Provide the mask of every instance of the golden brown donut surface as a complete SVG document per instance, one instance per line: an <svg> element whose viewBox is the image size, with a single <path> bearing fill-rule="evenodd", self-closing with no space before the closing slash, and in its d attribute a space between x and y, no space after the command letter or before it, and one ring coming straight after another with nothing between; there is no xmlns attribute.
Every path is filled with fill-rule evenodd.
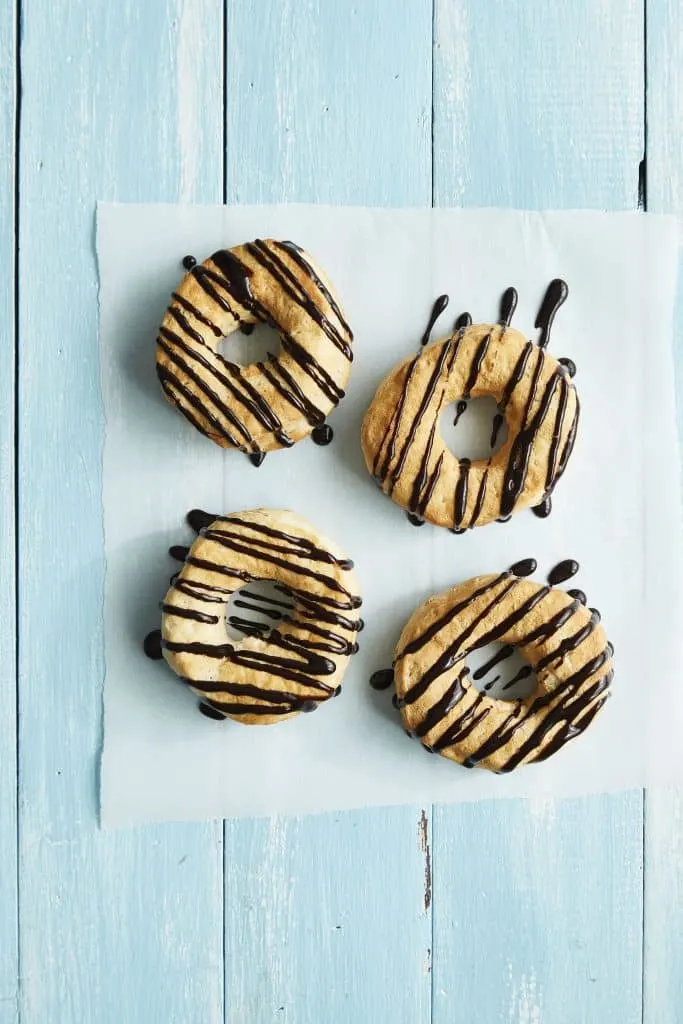
<svg viewBox="0 0 683 1024"><path fill-rule="evenodd" d="M507 571L500 574L476 577L428 600L416 610L404 628L395 651L394 676L397 698L406 730L418 737L427 748L469 767L480 766L502 774L523 764L544 760L586 729L607 699L612 678L612 651L597 613L563 590L521 579ZM515 701L504 701L479 692L470 681L466 660L469 653L494 641L515 646L534 671L538 683L531 696Z"/></svg>
<svg viewBox="0 0 683 1024"><path fill-rule="evenodd" d="M162 605L161 648L166 662L212 709L246 724L272 724L303 711L311 711L338 692L349 657L357 650L356 635L361 626L356 609L361 605L352 562L330 541L320 535L306 520L289 511L259 509L217 518L203 529L187 553L182 569L172 583ZM274 580L295 605L266 635L247 635L237 641L227 636L226 609L231 594L253 580Z"/></svg>
<svg viewBox="0 0 683 1024"><path fill-rule="evenodd" d="M352 358L352 334L330 283L309 254L290 241L259 240L216 252L202 264L195 265L180 283L159 329L156 352L157 373L166 396L198 430L223 447L234 447L258 459L265 452L289 446L312 432L343 397ZM279 352L262 362L242 367L228 360L219 351L219 342L239 328L248 330L259 322L271 326L280 336Z"/></svg>
<svg viewBox="0 0 683 1024"><path fill-rule="evenodd" d="M514 329L503 325L478 324L461 328L452 335L425 348L393 369L380 385L363 421L362 446L367 469L395 502L415 516L460 531L509 517L515 510L537 505L551 493L565 469L575 441L579 412L577 392L564 367L555 358ZM454 401L492 395L508 425L508 439L489 459L477 460L456 457L446 446L439 431L440 413Z"/></svg>

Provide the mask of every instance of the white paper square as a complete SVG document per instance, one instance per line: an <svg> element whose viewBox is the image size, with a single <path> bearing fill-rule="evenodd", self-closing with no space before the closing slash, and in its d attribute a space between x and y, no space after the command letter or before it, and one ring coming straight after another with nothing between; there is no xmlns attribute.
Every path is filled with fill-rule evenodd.
<svg viewBox="0 0 683 1024"><path fill-rule="evenodd" d="M680 505L671 336L678 242L676 219L635 214L430 210L382 210L304 206L227 208L99 204L97 240L100 276L102 386L106 419L103 496L107 571L105 589L105 740L102 771L102 821L109 826L152 820L293 814L364 806L534 795L570 795L623 788L680 777L683 704L680 682L681 566ZM575 360L582 415L577 445L547 521L526 512L459 537L429 525L416 531L399 508L378 491L365 470L359 443L360 422L378 382L391 367L415 349L436 295L448 291L452 300L433 336L447 334L457 313L469 310L476 321L495 321L502 290L513 283L521 296L513 324L532 338L535 313L548 282L554 276L566 278L571 292L554 325L550 350ZM598 608L616 651L613 697L590 729L548 762L501 777L460 768L406 739L388 694L368 687L370 673L388 665L402 624L424 598L470 576L502 569L528 555L539 560L539 580L558 560L574 556L582 565L576 584ZM343 695L311 715L263 728L213 722L196 713L196 699L162 663L150 662L142 652L142 637L159 623L158 606L174 568L166 548L192 540L183 518L193 506L223 513L261 506L291 507L344 547L357 564L366 627L344 680ZM336 436L328 449L303 440L293 450L271 454L258 471L238 452L218 450L163 401L154 370L155 333L188 252L202 259L214 250L257 237L291 238L311 251L331 275L355 334L353 369L347 396L330 418Z"/></svg>

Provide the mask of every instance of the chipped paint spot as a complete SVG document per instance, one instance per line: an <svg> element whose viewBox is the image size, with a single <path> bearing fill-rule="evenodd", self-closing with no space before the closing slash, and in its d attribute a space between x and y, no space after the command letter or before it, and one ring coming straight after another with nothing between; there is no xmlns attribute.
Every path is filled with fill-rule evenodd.
<svg viewBox="0 0 683 1024"><path fill-rule="evenodd" d="M507 974L508 983L510 987L510 1002L508 1010L508 1020L517 1024L542 1024L542 990L537 978L535 970L520 975L518 980L514 979L513 965L509 962Z"/></svg>

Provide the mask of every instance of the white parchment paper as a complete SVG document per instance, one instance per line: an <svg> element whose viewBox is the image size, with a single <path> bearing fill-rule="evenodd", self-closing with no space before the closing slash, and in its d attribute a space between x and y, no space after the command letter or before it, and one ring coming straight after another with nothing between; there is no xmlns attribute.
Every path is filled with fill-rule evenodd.
<svg viewBox="0 0 683 1024"><path fill-rule="evenodd" d="M676 220L639 214L384 210L303 206L229 208L99 205L97 239L101 289L101 369L106 424L103 496L107 571L104 608L106 653L105 738L101 778L103 823L111 826L151 820L292 814L374 805L536 795L567 795L628 787L682 776L683 690L681 675L681 553L678 446L676 437L671 337L678 240ZM550 350L575 360L582 412L578 441L547 521L526 512L459 537L429 525L415 530L398 507L378 491L364 468L358 437L362 416L382 376L415 348L436 295L448 291L452 301L433 335L447 334L457 314L467 308L476 321L496 320L502 289L513 283L521 296L513 325L534 338L533 320L547 283L554 275L566 278L571 293L554 324ZM570 585L581 587L599 610L616 651L612 699L590 729L548 762L499 777L431 756L404 734L388 693L368 687L370 673L388 665L402 624L423 599L477 573L496 572L529 555L539 560L538 580L562 558L576 557L582 568ZM194 506L222 513L261 506L292 508L339 542L355 561L364 601L361 649L348 668L341 697L308 716L264 728L212 722L196 712L196 699L163 663L150 662L142 653L142 637L159 623L158 606L174 568L166 548L192 539L183 517ZM335 283L355 334L353 369L347 396L329 420L336 436L328 449L303 440L293 450L270 454L258 471L239 452L223 452L193 429L162 397L153 369L155 333L188 252L201 260L214 250L257 237L291 238L313 252ZM467 413L453 438L456 453L469 455ZM248 338L226 342L226 352L248 352Z"/></svg>

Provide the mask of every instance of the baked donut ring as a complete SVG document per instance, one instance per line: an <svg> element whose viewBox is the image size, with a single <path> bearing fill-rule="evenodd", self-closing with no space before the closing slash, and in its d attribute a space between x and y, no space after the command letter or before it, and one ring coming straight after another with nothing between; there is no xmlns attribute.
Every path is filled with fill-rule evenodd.
<svg viewBox="0 0 683 1024"><path fill-rule="evenodd" d="M416 610L404 628L395 651L394 679L398 703L406 730L417 737L429 749L468 767L480 766L498 773L508 772L523 764L545 760L588 727L608 697L612 675L612 648L600 623L599 614L565 591L518 578L510 570L500 574L476 577L428 600ZM478 691L468 677L467 654L495 640L516 647L536 674L537 687L528 698L506 702Z"/></svg>
<svg viewBox="0 0 683 1024"><path fill-rule="evenodd" d="M537 505L552 492L565 469L575 441L579 415L579 403L576 391L565 367L541 348L507 325L478 324L461 328L451 336L430 345L394 368L380 385L362 424L362 447L367 468L385 493L412 515L458 532L509 517L515 510ZM446 446L439 431L439 417L443 409L454 401L488 395L494 397L510 431L507 442L487 460L457 458Z"/></svg>
<svg viewBox="0 0 683 1024"><path fill-rule="evenodd" d="M320 424L343 396L352 358L352 334L330 283L310 256L291 241L258 240L215 253L203 263L194 266L181 282L159 328L156 351L157 373L166 396L198 430L222 447L234 447L251 455L258 465L265 452L293 445ZM218 350L219 342L239 328L247 329L260 322L273 327L280 335L280 351L265 361L242 367L225 359Z"/></svg>
<svg viewBox="0 0 683 1024"><path fill-rule="evenodd" d="M306 520L289 511L258 509L215 518L205 515L207 524L187 552L182 569L174 579L162 605L161 650L167 663L215 712L246 724L271 724L313 709L340 691L340 683L350 656L357 650L356 634L363 625L354 612L360 605L353 565L332 542L321 536ZM265 636L259 631L235 641L227 635L226 608L231 595L246 583L261 579L276 581L291 598L294 606Z"/></svg>

